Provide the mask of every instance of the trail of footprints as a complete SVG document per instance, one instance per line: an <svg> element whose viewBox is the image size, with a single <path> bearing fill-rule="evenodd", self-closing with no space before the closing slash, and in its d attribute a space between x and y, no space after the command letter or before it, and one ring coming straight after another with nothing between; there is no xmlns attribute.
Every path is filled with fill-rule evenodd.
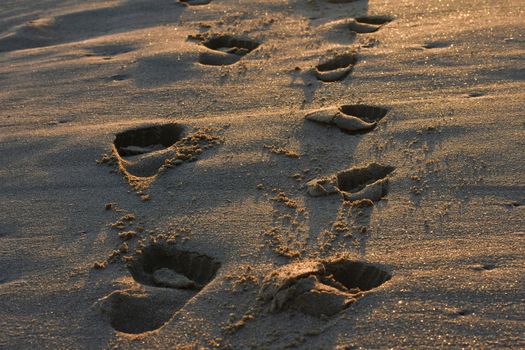
<svg viewBox="0 0 525 350"><path fill-rule="evenodd" d="M216 259L199 253L181 250L165 243L152 243L138 252L128 265L129 271L137 285L133 288L116 291L98 301L100 308L107 315L113 328L123 333L138 334L158 329L168 322L184 305L214 279L221 265ZM272 312L292 309L314 316L332 316L342 311L364 295L392 278L391 273L381 266L344 257L326 259L300 260L283 266L266 275L259 292L260 301ZM197 156L212 147L221 143L221 137L208 131L189 132L190 128L176 123L132 128L117 134L112 146L112 156L105 158L114 160L120 170L133 187L145 187L164 169L197 160ZM320 197L338 194L347 202L367 200L375 203L388 194L388 178L395 167L374 163L362 166L356 166L331 174L312 179L306 183L306 194L312 197ZM387 108L362 104L332 107L311 111L304 116L306 121L337 128L348 134L364 134L372 131L388 113ZM245 37L223 34L213 34L194 37L206 49L199 54L198 62L203 65L215 66L232 65L260 46L260 43ZM314 66L314 75L321 81L331 83L343 80L349 75L358 61L357 52L342 52ZM338 21L332 25L357 33L372 33L393 19L385 16L370 16ZM209 4L211 0L178 0L188 6ZM353 0L326 0L331 3L347 3Z"/></svg>

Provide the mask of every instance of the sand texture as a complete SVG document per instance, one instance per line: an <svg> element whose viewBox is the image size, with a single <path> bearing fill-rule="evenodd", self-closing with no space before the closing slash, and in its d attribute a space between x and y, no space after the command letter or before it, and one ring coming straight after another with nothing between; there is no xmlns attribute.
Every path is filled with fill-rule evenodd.
<svg viewBox="0 0 525 350"><path fill-rule="evenodd" d="M0 349L525 349L525 2L518 0L356 0L0 0Z"/></svg>

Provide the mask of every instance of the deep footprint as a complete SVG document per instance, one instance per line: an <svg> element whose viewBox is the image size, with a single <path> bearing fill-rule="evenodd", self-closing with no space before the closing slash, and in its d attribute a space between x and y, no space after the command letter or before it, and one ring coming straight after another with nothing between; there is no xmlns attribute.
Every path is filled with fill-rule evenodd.
<svg viewBox="0 0 525 350"><path fill-rule="evenodd" d="M112 146L112 150L121 171L134 188L143 189L147 187L161 171L167 168L180 165L187 161L196 161L200 154L217 144L221 143L221 137L207 132L210 130L198 130L190 134L184 126L180 124L172 123L132 129L117 134Z"/></svg>
<svg viewBox="0 0 525 350"><path fill-rule="evenodd" d="M264 280L259 295L262 300L270 305L269 309L274 312L289 309L294 309L315 316L331 316L347 308L359 298L364 296L366 292L378 287L387 281L391 279L392 275L380 267L369 263L343 258L321 261L306 261L289 264L271 272Z"/></svg>
<svg viewBox="0 0 525 350"><path fill-rule="evenodd" d="M345 105L338 107L325 108L308 113L305 117L307 120L319 123L337 126L343 131L350 134L361 134L369 132L374 129L379 121L387 115L389 109L377 106L361 105Z"/></svg>
<svg viewBox="0 0 525 350"><path fill-rule="evenodd" d="M318 79L324 82L333 82L342 80L346 78L351 72L354 66L357 62L357 57L355 53L345 53L341 54L335 55L335 57L320 64L315 67L315 74Z"/></svg>
<svg viewBox="0 0 525 350"><path fill-rule="evenodd" d="M110 316L110 323L115 330L126 333L137 334L157 329L163 326L169 319L214 278L221 265L218 261L206 255L177 249L164 243L157 243L143 248L142 252L134 258L128 267L133 278L142 285L140 290L132 289L114 292L99 301L100 310Z"/></svg>
<svg viewBox="0 0 525 350"><path fill-rule="evenodd" d="M376 202L388 194L388 175L396 169L391 166L384 166L376 163L372 163L364 167L355 167L341 171L334 175L313 179L307 183L307 192L310 196L315 197L323 196L340 193L346 201L355 201L367 199Z"/></svg>
<svg viewBox="0 0 525 350"><path fill-rule="evenodd" d="M185 131L184 127L178 124L163 124L165 125L160 125L134 129L128 130L117 134L114 143L115 148L120 156L125 157L138 155L164 149L172 145L181 139Z"/></svg>
<svg viewBox="0 0 525 350"><path fill-rule="evenodd" d="M238 62L241 58L257 48L260 44L249 39L235 37L228 35L215 35L203 41L202 45L211 50L209 51L200 53L198 61L202 64L207 65L219 66L224 65L230 65Z"/></svg>

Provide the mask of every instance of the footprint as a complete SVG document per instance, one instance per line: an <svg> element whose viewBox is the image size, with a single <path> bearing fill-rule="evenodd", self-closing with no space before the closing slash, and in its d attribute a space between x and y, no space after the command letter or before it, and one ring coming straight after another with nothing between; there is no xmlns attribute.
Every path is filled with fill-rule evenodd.
<svg viewBox="0 0 525 350"><path fill-rule="evenodd" d="M385 117L388 112L388 109L382 107L358 104L360 105L343 105L339 107L332 107L318 110L308 113L305 117L307 120L319 123L333 125L337 126L343 131L350 134L359 134L366 133L375 128L380 120Z"/></svg>
<svg viewBox="0 0 525 350"><path fill-rule="evenodd" d="M189 6L204 5L208 4L213 0L178 0L179 2Z"/></svg>
<svg viewBox="0 0 525 350"><path fill-rule="evenodd" d="M363 17L358 17L351 20L347 22L346 26L352 31L356 33L370 33L374 32L378 30L385 24L391 22L393 18L386 16L367 16Z"/></svg>
<svg viewBox="0 0 525 350"><path fill-rule="evenodd" d="M477 91L473 91L475 92L471 92L466 95L467 98L476 98L485 96L485 93Z"/></svg>
<svg viewBox="0 0 525 350"><path fill-rule="evenodd" d="M348 201L356 201L366 199L376 202L388 194L388 175L396 169L391 166L384 166L376 163L372 163L364 167L355 167L341 171L334 175L311 180L307 184L307 193L313 197L325 196L337 193L341 193L344 199Z"/></svg>
<svg viewBox="0 0 525 350"><path fill-rule="evenodd" d="M235 37L228 35L216 35L202 41L202 45L211 50L200 53L198 62L204 65L211 65L215 66L226 65L230 65L238 62L241 58L257 48L260 44L249 39Z"/></svg>
<svg viewBox="0 0 525 350"><path fill-rule="evenodd" d="M494 269L498 266L496 264L492 263L484 263L480 264L477 264L470 266L471 269L475 271L489 271Z"/></svg>
<svg viewBox="0 0 525 350"><path fill-rule="evenodd" d="M129 289L121 291L116 291L99 300L98 304L102 312L109 315L111 326L119 332L137 334L157 329L163 326L169 319L214 278L221 265L218 261L205 255L193 252L183 251L163 243L158 243L145 247L142 251L128 266L133 278L141 285L139 289Z"/></svg>
<svg viewBox="0 0 525 350"><path fill-rule="evenodd" d="M118 74L110 77L110 80L113 81L123 81L129 79L129 76L124 74Z"/></svg>
<svg viewBox="0 0 525 350"><path fill-rule="evenodd" d="M391 279L392 275L385 270L373 264L344 258L337 258L328 260L298 262L286 265L270 273L264 280L259 293L260 299L269 304L270 311L274 312L289 309L294 309L313 316L332 316L345 309L360 298L364 296L366 292L374 289Z"/></svg>
<svg viewBox="0 0 525 350"><path fill-rule="evenodd" d="M357 55L354 53L344 53L335 55L335 57L320 64L315 67L315 74L318 79L325 82L333 82L342 80L348 76L357 62Z"/></svg>
<svg viewBox="0 0 525 350"><path fill-rule="evenodd" d="M185 132L185 128L178 124L165 124L128 130L117 134L113 144L113 152L118 159L121 170L125 170L127 174L137 177L151 177L157 174L161 167L170 156L174 156L174 151L170 150L170 146L174 145L177 141L181 140Z"/></svg>
<svg viewBox="0 0 525 350"><path fill-rule="evenodd" d="M181 164L187 161L194 161L206 150L221 142L219 136L210 133L205 130L198 130L191 134L187 133L187 128L179 124L173 123L131 129L117 134L112 146L113 154L117 160L120 169L133 187L144 188L164 169Z"/></svg>

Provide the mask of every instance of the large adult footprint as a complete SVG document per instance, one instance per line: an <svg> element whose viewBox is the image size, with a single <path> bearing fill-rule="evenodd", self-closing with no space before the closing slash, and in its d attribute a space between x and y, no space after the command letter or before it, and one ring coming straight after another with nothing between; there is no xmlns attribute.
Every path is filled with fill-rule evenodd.
<svg viewBox="0 0 525 350"><path fill-rule="evenodd" d="M162 242L145 247L142 251L129 265L129 269L135 281L142 285L140 289L131 289L114 292L99 301L100 309L109 316L112 327L121 332L137 334L157 329L164 325L169 319L214 278L220 266L219 262L213 258L199 253L179 250Z"/></svg>
<svg viewBox="0 0 525 350"><path fill-rule="evenodd" d="M352 201L367 199L376 202L388 194L388 180L387 176L396 169L391 166L384 166L376 163L372 163L363 167L355 167L341 171L334 175L313 179L307 183L307 192L310 196L315 197L323 196L340 193L345 200Z"/></svg>
<svg viewBox="0 0 525 350"><path fill-rule="evenodd" d="M369 263L341 258L337 259L306 261L289 264L271 272L264 280L259 295L261 299L269 304L270 311L278 311L288 309L295 309L314 316L331 316L345 309L359 298L364 296L365 292L376 288L392 278L391 274L381 267Z"/></svg>
<svg viewBox="0 0 525 350"><path fill-rule="evenodd" d="M188 133L188 128L176 123L149 126L127 130L117 134L112 146L113 154L118 162L120 170L124 173L130 183L134 184L151 181L156 177L163 168L181 164L185 161L192 161L207 149L220 142L220 137L201 130L191 134Z"/></svg>
<svg viewBox="0 0 525 350"><path fill-rule="evenodd" d="M382 107L360 104L355 105L343 105L339 107L333 107L316 110L307 114L304 119L319 123L337 126L342 130L348 133L353 134L366 133L374 129L379 121L387 115L388 109Z"/></svg>
<svg viewBox="0 0 525 350"><path fill-rule="evenodd" d="M202 41L202 45L209 49L208 51L200 53L198 61L204 65L211 65L215 66L230 65L238 62L241 58L257 48L260 44L258 42L245 38L236 37L229 35L214 35Z"/></svg>
<svg viewBox="0 0 525 350"><path fill-rule="evenodd" d="M337 54L332 58L326 61L319 64L315 67L315 74L318 79L324 82L333 82L342 80L348 76L351 72L354 66L357 62L357 55L354 53L340 53L342 54Z"/></svg>

